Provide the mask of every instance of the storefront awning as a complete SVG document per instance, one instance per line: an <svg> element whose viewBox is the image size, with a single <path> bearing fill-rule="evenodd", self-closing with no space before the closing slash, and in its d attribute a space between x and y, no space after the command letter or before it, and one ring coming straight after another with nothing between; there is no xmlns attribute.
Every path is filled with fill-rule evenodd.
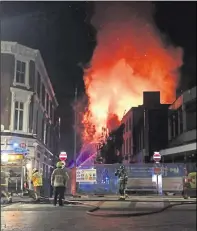
<svg viewBox="0 0 197 231"><path fill-rule="evenodd" d="M197 144L195 141L194 143L183 145L175 147L162 150L160 150L160 154L163 156L166 155L170 155L178 153L186 152L191 151L195 151L197 148Z"/></svg>

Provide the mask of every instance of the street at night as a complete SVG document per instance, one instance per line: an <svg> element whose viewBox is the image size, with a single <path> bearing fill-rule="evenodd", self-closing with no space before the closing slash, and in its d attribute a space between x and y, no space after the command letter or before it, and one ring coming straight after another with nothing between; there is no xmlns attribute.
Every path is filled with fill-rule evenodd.
<svg viewBox="0 0 197 231"><path fill-rule="evenodd" d="M140 231L164 231L168 230L181 231L196 231L196 205L187 205L172 208L160 213L146 216L131 217L125 218L108 218L91 216L86 214L88 207L76 207L70 206L58 207L54 207L51 205L42 205L17 204L5 207L2 211L2 217L1 230L4 231L66 231L64 230L73 231L84 231L88 230L99 231L127 231L131 230Z"/></svg>
<svg viewBox="0 0 197 231"><path fill-rule="evenodd" d="M1 119L1 231L169 231L196 231L196 200L197 194L196 177L197 173L196 156L196 104L196 2L116 1L52 1L48 2L36 1L1 1L1 26L0 30L1 50L0 57L1 103L0 107Z"/></svg>

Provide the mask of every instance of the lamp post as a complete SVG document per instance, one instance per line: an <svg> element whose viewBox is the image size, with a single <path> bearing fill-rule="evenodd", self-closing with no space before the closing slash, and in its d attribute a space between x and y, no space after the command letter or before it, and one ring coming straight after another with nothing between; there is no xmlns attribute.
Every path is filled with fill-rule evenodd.
<svg viewBox="0 0 197 231"><path fill-rule="evenodd" d="M77 124L77 112L76 108L77 98L77 88L75 88L75 105L74 120L74 156L73 154L74 160L74 167L76 167L76 159L77 145L77 130L76 132Z"/></svg>
<svg viewBox="0 0 197 231"><path fill-rule="evenodd" d="M77 134L76 130L77 126L77 113L76 109L77 97L77 88L75 88L75 104L74 119L74 151L73 155L74 163L74 168L72 169L71 188L71 192L73 196L76 194L76 187L77 189L76 182L76 159L77 143Z"/></svg>

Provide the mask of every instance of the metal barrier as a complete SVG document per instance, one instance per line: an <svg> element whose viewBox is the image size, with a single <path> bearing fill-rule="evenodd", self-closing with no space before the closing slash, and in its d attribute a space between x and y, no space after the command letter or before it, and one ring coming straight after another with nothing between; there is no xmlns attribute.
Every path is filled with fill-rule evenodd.
<svg viewBox="0 0 197 231"><path fill-rule="evenodd" d="M192 164L175 163L163 164L156 165L154 164L135 164L125 165L128 176L127 190L131 192L163 193L168 192L173 192L178 193L182 192L183 188L183 178L186 173L185 169ZM118 169L120 165L116 164L112 165L100 165L84 166L78 167L76 170L76 176L77 188L76 192L79 194L118 194L118 190L119 188L118 184L118 180L114 173ZM69 185L68 189L71 189L73 180L72 174L70 173L71 177L69 181Z"/></svg>

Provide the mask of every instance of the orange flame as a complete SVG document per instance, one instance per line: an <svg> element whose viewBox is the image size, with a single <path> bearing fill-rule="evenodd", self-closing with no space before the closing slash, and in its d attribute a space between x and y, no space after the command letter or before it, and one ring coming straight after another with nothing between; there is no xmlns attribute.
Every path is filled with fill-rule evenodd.
<svg viewBox="0 0 197 231"><path fill-rule="evenodd" d="M119 124L118 120L122 119L123 114L131 108L142 104L143 91L160 91L161 95L161 103L172 103L175 98L175 91L177 86L179 74L179 69L182 64L182 49L171 46L165 46L152 20L152 5L148 2L144 3L140 2L127 3L115 2L98 2L95 15L93 19L93 24L98 27L98 21L99 25L97 38L98 44L94 52L90 67L86 72L84 76L84 80L87 94L89 98L89 102L88 109L83 118L84 130L84 141L90 140L92 141L97 140L101 133L103 127L106 127L108 123L113 128ZM110 123L108 118L112 118L113 121Z"/></svg>

